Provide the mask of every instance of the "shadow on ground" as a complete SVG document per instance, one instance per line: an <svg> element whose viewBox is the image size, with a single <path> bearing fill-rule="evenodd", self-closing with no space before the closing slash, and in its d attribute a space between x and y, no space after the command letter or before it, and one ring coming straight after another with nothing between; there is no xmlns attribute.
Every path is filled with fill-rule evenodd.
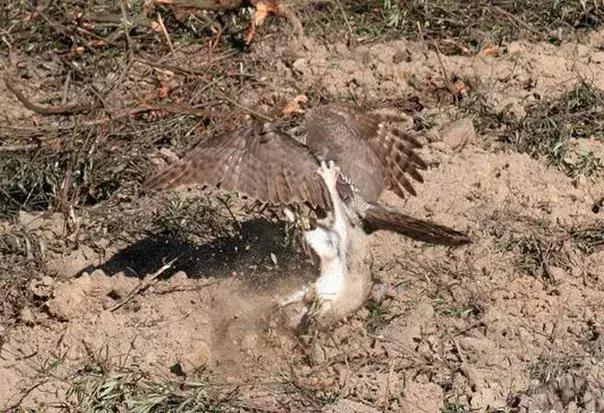
<svg viewBox="0 0 604 413"><path fill-rule="evenodd" d="M88 266L82 269L79 274L99 269L110 275L122 272L127 275L138 277L157 272L165 263L175 260L172 266L162 274L162 278L168 278L179 271L183 271L191 278L222 278L232 276L242 276L256 286L260 286L277 277L295 273L299 275L312 272L312 263L304 254L299 252L292 240L288 240L283 225L260 219L253 219L241 223L241 230L232 236L219 237L205 244L196 244L184 237L162 234L146 237L120 250L99 266Z"/></svg>

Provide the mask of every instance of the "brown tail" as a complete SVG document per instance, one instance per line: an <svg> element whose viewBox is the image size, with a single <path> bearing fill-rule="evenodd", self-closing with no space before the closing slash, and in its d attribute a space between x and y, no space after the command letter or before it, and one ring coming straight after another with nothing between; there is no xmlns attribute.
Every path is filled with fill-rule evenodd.
<svg viewBox="0 0 604 413"><path fill-rule="evenodd" d="M364 224L367 231L372 232L379 230L393 231L419 241L435 244L450 246L458 246L470 243L473 241L465 234L445 226L414 218L396 211L377 204L372 204L365 212Z"/></svg>

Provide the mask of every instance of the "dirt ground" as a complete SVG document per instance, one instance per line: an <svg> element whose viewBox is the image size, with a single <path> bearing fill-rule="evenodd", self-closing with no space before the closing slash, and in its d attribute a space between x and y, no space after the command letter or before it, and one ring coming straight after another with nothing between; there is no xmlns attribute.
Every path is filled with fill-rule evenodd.
<svg viewBox="0 0 604 413"><path fill-rule="evenodd" d="M3 324L0 344L0 405L9 411L29 408L39 411L87 411L79 393L100 395L83 384L94 366L104 366L106 375L128 368L156 381L185 384L203 380L212 392L237 394L214 411L435 412L604 412L604 221L596 203L604 194L604 170L572 176L544 160L500 143L497 129L481 129L481 114L465 109L450 97L467 102L481 92L490 110L521 119L533 103L561 97L582 81L604 91L604 31L593 31L584 41L555 44L517 40L491 51L462 55L443 55L420 41L396 40L362 44L330 42L310 36L300 41L267 35L258 39L242 61L259 62L273 70L250 75L236 99L234 121L245 123L246 107L260 113L273 113L300 94L331 101L377 102L410 113L426 144L421 154L430 162L417 196L404 201L387 192L383 201L419 218L426 218L470 233L475 243L456 249L426 245L382 231L371 236L375 276L392 291L383 302L372 302L333 329L300 336L283 327L274 306L277 298L316 276L316 268L283 242L281 228L245 214L250 203L235 202L234 212L218 205L219 219L232 224L231 211L242 225L243 236L230 241L211 236L204 240L146 236L113 242L72 242L67 250L45 249L44 266L23 285L27 298L13 322ZM0 222L3 233L26 229L30 237L54 245L59 238L74 240L73 230L61 212L22 211ZM184 73L151 72L134 62L127 77L130 95L150 93L158 82L142 82L144 75L180 85L186 84ZM604 161L604 135L600 134L567 142L566 160L570 163L589 152L596 163ZM32 114L0 84L0 109L7 124L32 126ZM131 204L160 216L170 213L166 199L143 197L115 207L115 215L127 214ZM176 46L170 58L173 65L194 69L202 67L196 46ZM42 98L44 81L32 69L31 79L24 88L33 100ZM144 155L158 164L166 161L156 154L160 148L184 148L179 140L157 144ZM82 205L73 210L84 232L95 208ZM180 257L168 272L148 279L173 257ZM407 108L412 96L419 96L421 110ZM136 411L132 406L110 411ZM194 191L193 200L206 196ZM20 57L29 64L36 59ZM0 67L10 66L6 57Z"/></svg>

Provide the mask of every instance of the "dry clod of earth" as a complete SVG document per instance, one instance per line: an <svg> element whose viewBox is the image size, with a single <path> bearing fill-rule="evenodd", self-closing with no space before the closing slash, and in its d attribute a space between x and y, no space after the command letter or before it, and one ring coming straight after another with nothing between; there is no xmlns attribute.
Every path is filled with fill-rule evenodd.
<svg viewBox="0 0 604 413"><path fill-rule="evenodd" d="M297 10L307 33L303 42L293 44L270 18L257 31L252 45L241 45L248 21L246 11L187 13L184 19L158 3L153 10L130 2L111 14L84 13L72 16L55 3L30 9L0 5L0 69L10 68L13 81L30 101L61 108L72 102L102 102L102 108L87 113L48 116L30 111L0 82L0 411L31 411L378 412L604 412L604 222L601 209L604 186L604 32L596 23L604 18L594 2L562 2L543 19L536 18L536 4L512 13L509 5L452 9L453 2L368 2L369 6L342 1L338 7L320 3ZM249 121L291 117L321 101L354 103L408 114L409 124L426 142L421 154L428 164L416 197L403 200L388 192L379 200L413 216L470 232L475 243L456 249L424 245L384 231L370 235L374 278L382 284L361 310L327 330L300 332L283 327L274 298L317 277L316 268L299 254L288 230L276 225L271 209L221 192L185 191L158 200L136 195L144 177L187 153L196 140ZM329 35L327 20L341 21L346 37ZM486 20L499 29L497 39L484 40ZM148 31L149 18L155 22L160 14L167 31ZM561 30L546 30L554 18L564 22ZM595 29L575 39L568 34L580 28ZM477 21L455 24L463 15Z"/></svg>

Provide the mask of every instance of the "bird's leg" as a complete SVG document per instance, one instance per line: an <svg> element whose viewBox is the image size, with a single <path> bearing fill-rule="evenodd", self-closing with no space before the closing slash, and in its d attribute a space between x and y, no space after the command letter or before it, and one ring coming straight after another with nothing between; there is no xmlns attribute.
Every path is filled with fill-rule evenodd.
<svg viewBox="0 0 604 413"><path fill-rule="evenodd" d="M331 201L333 209L332 214L333 221L332 228L338 236L340 240L340 249L347 244L348 238L348 233L349 219L344 205L337 189L337 184L340 174L340 170L333 161L322 162L317 172L323 179L327 188Z"/></svg>

